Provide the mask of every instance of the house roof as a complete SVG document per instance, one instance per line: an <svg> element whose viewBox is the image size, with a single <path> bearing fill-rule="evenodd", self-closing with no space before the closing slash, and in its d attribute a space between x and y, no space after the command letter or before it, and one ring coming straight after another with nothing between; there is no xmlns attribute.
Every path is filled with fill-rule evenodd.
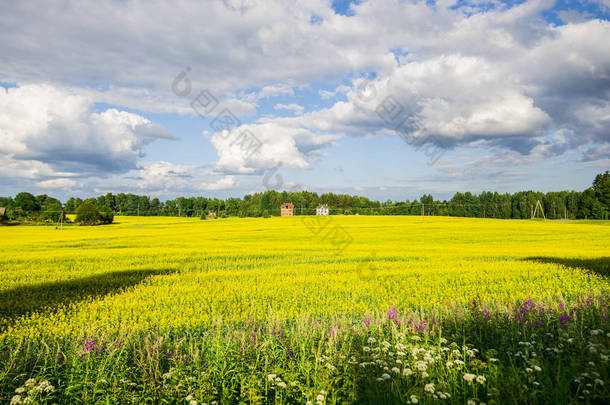
<svg viewBox="0 0 610 405"><path fill-rule="evenodd" d="M294 204L290 203L284 203L280 206L283 208L283 207L287 207L294 208Z"/></svg>

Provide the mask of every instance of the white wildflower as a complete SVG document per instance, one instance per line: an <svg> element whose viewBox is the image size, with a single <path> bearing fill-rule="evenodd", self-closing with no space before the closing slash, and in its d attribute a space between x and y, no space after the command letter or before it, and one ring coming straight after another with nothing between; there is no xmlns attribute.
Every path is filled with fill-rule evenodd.
<svg viewBox="0 0 610 405"><path fill-rule="evenodd" d="M433 394L435 391L435 387L433 383L430 383L425 385L424 390L425 391Z"/></svg>
<svg viewBox="0 0 610 405"><path fill-rule="evenodd" d="M476 377L476 381L481 384L484 384L486 382L486 378L484 376L480 375Z"/></svg>
<svg viewBox="0 0 610 405"><path fill-rule="evenodd" d="M414 395L411 395L410 398L411 403L413 404L417 404L418 402L418 397Z"/></svg>
<svg viewBox="0 0 610 405"><path fill-rule="evenodd" d="M372 344L376 343L376 339L373 337L369 337L367 340L368 343L371 344Z"/></svg>
<svg viewBox="0 0 610 405"><path fill-rule="evenodd" d="M407 368L403 370L403 375L405 376L409 376L413 375L413 371L409 368Z"/></svg>
<svg viewBox="0 0 610 405"><path fill-rule="evenodd" d="M476 375L468 373L465 373L463 377L465 381L472 382L476 377Z"/></svg>

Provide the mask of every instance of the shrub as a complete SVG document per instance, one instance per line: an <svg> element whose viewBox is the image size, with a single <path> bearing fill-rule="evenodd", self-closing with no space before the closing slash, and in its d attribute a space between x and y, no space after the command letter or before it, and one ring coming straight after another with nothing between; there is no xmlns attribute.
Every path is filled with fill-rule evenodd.
<svg viewBox="0 0 610 405"><path fill-rule="evenodd" d="M82 225L86 225L90 226L93 225L108 224L113 222L113 213L109 209L102 212L99 211L93 203L89 202L85 202L76 209L76 222Z"/></svg>

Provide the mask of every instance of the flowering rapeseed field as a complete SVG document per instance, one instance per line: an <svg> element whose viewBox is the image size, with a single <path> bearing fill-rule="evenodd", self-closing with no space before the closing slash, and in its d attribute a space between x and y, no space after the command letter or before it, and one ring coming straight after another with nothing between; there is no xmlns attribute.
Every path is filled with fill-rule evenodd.
<svg viewBox="0 0 610 405"><path fill-rule="evenodd" d="M361 402L443 403L602 402L610 398L607 386L610 332L606 302L610 295L609 266L610 226L599 222L549 222L431 217L335 216L322 219L313 217L220 219L203 221L191 218L117 217L114 225L95 227L0 227L3 244L0 255L0 402L73 403L175 402L180 403L312 403Z"/></svg>

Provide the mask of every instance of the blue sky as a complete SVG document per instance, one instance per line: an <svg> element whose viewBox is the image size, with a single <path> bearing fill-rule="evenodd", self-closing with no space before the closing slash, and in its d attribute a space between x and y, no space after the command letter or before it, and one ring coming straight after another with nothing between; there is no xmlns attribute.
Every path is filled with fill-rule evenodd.
<svg viewBox="0 0 610 405"><path fill-rule="evenodd" d="M610 167L610 52L605 44L610 36L609 1L456 2L452 1L310 1L307 5L249 0L211 1L205 4L183 0L171 5L162 2L50 3L47 11L12 3L0 5L0 27L4 39L0 45L0 159L2 166L1 195L13 195L22 189L63 198L113 192L131 192L169 198L181 195L238 196L271 188L357 194L381 200L406 200L428 193L447 199L456 191L581 190L589 186L595 174ZM204 91L215 99L200 116L191 105ZM221 111L229 111L236 120L220 128L211 124ZM269 174L280 174L281 183L262 181Z"/></svg>

